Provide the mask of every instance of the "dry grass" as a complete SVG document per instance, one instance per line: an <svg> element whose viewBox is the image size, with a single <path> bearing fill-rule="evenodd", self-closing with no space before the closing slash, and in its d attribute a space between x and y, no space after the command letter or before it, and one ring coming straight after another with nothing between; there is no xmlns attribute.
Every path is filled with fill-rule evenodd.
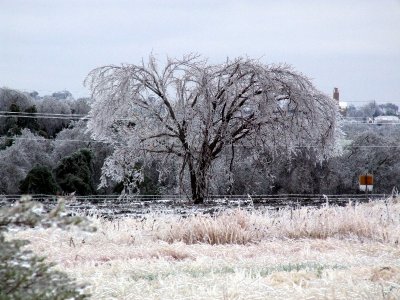
<svg viewBox="0 0 400 300"><path fill-rule="evenodd" d="M96 234L77 231L64 232L57 229L31 229L12 234L31 240L33 250L48 257L58 264L58 268L76 277L79 281L88 282L94 299L400 299L400 249L398 243L400 236L400 203L394 200L344 207L324 207L320 209L303 208L296 210L287 209L271 212L234 210L224 212L217 216L195 216L184 218L174 215L149 215L141 220L127 218L111 222L101 219L92 219L98 228Z"/></svg>
<svg viewBox="0 0 400 300"><path fill-rule="evenodd" d="M366 239L388 243L398 243L400 239L399 220L400 205L397 201L389 200L376 203L361 204L354 205L350 204L346 207L328 206L318 209L305 207L296 210L288 209L282 209L276 212L267 211L263 212L257 211L249 212L242 210L225 211L216 217L206 216L193 216L183 219L178 216L160 217L154 217L155 221L153 228L157 228L155 235L160 239L170 243L180 241L189 244L198 243L219 244L244 244L257 242L274 238L281 238L298 239L302 238L325 239L329 237Z"/></svg>

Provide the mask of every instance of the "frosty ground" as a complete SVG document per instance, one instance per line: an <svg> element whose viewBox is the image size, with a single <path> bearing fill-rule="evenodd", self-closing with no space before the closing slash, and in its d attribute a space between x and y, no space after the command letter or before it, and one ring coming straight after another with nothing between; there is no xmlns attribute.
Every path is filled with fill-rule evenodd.
<svg viewBox="0 0 400 300"><path fill-rule="evenodd" d="M216 216L197 215L186 218L176 215L159 214L153 213L137 219L127 218L111 221L100 218L91 219L98 229L95 233L83 232L77 229L66 232L58 229L27 229L11 235L32 241L30 247L38 254L48 256L48 260L57 263L57 268L67 273L78 281L88 283L87 289L95 299L400 299L400 199L390 199L343 207L329 206L318 208L282 209L278 211L246 211L238 209L225 211Z"/></svg>

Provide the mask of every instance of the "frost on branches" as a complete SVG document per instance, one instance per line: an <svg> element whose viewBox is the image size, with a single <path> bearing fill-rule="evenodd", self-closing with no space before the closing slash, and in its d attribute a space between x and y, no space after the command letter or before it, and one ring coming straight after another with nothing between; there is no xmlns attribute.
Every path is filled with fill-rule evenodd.
<svg viewBox="0 0 400 300"><path fill-rule="evenodd" d="M209 64L199 56L189 55L179 59L169 59L160 67L155 57L151 55L148 61L137 65L125 64L118 66L111 65L97 68L90 72L85 82L91 88L94 100L90 114L89 129L94 139L110 142L114 147L114 154L107 159L103 168L102 184L107 185L107 177L119 181L125 180L127 186L140 180L141 169L153 161L159 162L159 170L166 173L173 169L182 189L190 185L191 196L195 203L201 203L207 193L210 180L217 169L229 173L232 167L240 163L239 151L245 151L255 157L262 157L266 152L271 157L294 154L298 149L308 148L315 153L320 160L335 153L335 142L340 133L338 127L338 109L334 101L314 88L310 80L287 65L267 65L255 60L244 58L228 59L225 63L214 65Z"/></svg>

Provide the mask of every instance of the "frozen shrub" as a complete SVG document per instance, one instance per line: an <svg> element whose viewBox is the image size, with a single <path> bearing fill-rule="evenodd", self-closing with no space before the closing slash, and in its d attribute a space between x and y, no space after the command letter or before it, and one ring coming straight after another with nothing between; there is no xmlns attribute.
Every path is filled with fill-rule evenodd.
<svg viewBox="0 0 400 300"><path fill-rule="evenodd" d="M0 237L0 299L84 299L88 297L83 291L84 286L79 286L63 273L56 271L52 269L53 265L45 262L45 258L36 256L29 250L22 248L28 243L27 241L17 240L6 241L2 234Z"/></svg>
<svg viewBox="0 0 400 300"><path fill-rule="evenodd" d="M22 240L6 240L4 232L13 226L27 226L32 227L41 225L45 227L58 226L62 228L66 228L70 225L83 224L85 229L93 229L87 225L86 220L78 217L73 217L63 214L63 206L61 201L49 214L44 214L41 205L33 202L28 198L18 203L12 207L5 207L0 209L0 299L85 299L90 296L84 292L84 286L78 285L64 273L57 271L53 269L54 264L45 262L45 257L36 256L33 252L23 248L30 242Z"/></svg>

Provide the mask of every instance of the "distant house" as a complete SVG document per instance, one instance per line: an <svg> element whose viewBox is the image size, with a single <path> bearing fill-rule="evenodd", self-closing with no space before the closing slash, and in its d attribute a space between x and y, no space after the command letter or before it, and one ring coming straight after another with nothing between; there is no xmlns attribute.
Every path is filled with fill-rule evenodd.
<svg viewBox="0 0 400 300"><path fill-rule="evenodd" d="M377 124L395 124L400 123L400 120L398 116L378 116L374 118L374 123Z"/></svg>

